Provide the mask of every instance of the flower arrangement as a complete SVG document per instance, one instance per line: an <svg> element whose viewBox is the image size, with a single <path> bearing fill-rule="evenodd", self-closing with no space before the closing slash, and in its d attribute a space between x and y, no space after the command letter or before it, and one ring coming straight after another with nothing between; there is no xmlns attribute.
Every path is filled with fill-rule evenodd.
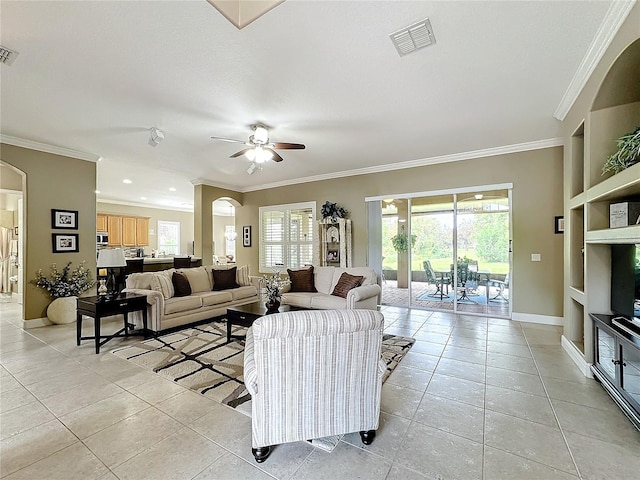
<svg viewBox="0 0 640 480"><path fill-rule="evenodd" d="M326 201L321 208L321 214L323 219L331 219L335 222L339 218L346 218L348 212L342 207L337 206L335 202Z"/></svg>
<svg viewBox="0 0 640 480"><path fill-rule="evenodd" d="M95 281L91 279L91 273L85 266L84 261L71 272L71 262L68 262L61 272L57 269L55 262L51 267L51 273L48 277L44 275L41 268L36 273L36 279L29 282L47 291L50 296L54 298L76 296L95 285Z"/></svg>
<svg viewBox="0 0 640 480"><path fill-rule="evenodd" d="M279 272L275 270L275 272L268 276L263 274L262 282L265 293L267 299L267 303L272 303L279 302L282 292L283 288L291 282L289 280L281 277Z"/></svg>

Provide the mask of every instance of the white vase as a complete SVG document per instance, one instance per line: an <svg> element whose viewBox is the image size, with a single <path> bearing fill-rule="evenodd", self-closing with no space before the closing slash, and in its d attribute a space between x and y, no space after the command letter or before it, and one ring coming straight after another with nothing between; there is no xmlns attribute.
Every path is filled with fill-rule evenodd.
<svg viewBox="0 0 640 480"><path fill-rule="evenodd" d="M68 324L76 321L76 316L77 296L71 296L69 297L62 297L54 299L48 307L47 310L47 316L50 321L55 324Z"/></svg>

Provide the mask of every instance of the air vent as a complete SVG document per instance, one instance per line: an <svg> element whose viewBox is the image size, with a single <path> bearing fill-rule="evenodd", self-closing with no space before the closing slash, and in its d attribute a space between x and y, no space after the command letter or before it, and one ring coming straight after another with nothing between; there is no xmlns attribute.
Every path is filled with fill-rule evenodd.
<svg viewBox="0 0 640 480"><path fill-rule="evenodd" d="M0 45L0 63L8 65L12 65L13 62L18 55L18 52L9 49L5 47Z"/></svg>
<svg viewBox="0 0 640 480"><path fill-rule="evenodd" d="M411 25L391 34L390 37L400 56L406 55L419 49L436 43L435 37L429 19L424 20Z"/></svg>

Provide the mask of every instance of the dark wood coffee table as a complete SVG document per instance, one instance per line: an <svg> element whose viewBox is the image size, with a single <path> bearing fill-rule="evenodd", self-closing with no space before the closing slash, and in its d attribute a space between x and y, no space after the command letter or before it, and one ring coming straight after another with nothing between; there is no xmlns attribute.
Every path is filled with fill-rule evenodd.
<svg viewBox="0 0 640 480"><path fill-rule="evenodd" d="M263 316L274 313L280 313L305 309L289 305L281 305L277 311L271 311L267 312L264 301L257 301L257 302L228 308L226 317L227 321L227 343L231 341L231 338L245 338L243 335L231 335L233 325L239 325L249 328L255 320Z"/></svg>

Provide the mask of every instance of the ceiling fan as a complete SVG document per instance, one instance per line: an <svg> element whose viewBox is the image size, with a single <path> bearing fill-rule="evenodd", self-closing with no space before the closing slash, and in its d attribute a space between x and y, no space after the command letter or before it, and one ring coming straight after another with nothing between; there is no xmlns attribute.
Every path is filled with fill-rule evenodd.
<svg viewBox="0 0 640 480"><path fill-rule="evenodd" d="M270 142L268 129L264 125L258 124L252 126L253 134L250 136L248 141L243 141L214 136L210 136L211 139L243 144L249 147L232 154L230 158L238 157L244 155L251 161L260 164L272 159L277 162L281 162L283 159L274 149L305 149L305 145L297 143L279 142Z"/></svg>

